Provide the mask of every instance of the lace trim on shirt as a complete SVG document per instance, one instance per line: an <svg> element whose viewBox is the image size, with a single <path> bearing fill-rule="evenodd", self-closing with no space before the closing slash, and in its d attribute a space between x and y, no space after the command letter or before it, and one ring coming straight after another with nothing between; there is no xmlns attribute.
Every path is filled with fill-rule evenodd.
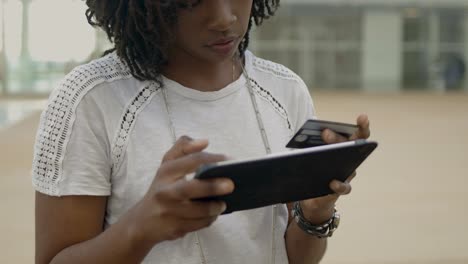
<svg viewBox="0 0 468 264"><path fill-rule="evenodd" d="M137 116L151 100L150 100L154 95L161 87L152 81L151 83L143 88L133 99L126 107L122 116L119 122L120 126L113 141L111 152L112 154L112 171L113 173L117 171L121 162L124 152L127 146L128 142L129 135L132 130L134 126L135 122Z"/></svg>
<svg viewBox="0 0 468 264"><path fill-rule="evenodd" d="M76 109L83 97L93 88L102 83L124 78L130 77L131 75L127 68L114 53L100 59L74 69L71 73L66 76L64 80L53 93L48 103L48 107L42 114L36 141L34 158L32 168L33 184L37 190L43 193L56 196L60 196L60 191L58 187L62 174L62 164L64 157L66 148L76 116Z"/></svg>
<svg viewBox="0 0 468 264"><path fill-rule="evenodd" d="M291 123L289 119L288 114L286 110L278 100L267 90L259 85L254 79L250 78L249 79L249 80L253 85L254 92L258 94L261 98L268 102L276 111L286 122L289 130L292 132L292 128Z"/></svg>
<svg viewBox="0 0 468 264"><path fill-rule="evenodd" d="M255 57L252 62L254 67L265 72L274 74L276 76L280 78L292 80L298 80L298 76L292 71L283 65L266 60Z"/></svg>

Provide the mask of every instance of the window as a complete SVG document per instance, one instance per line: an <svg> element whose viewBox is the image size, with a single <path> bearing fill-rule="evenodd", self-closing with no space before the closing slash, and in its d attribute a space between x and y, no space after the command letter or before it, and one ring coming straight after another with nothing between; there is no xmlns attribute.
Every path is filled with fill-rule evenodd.
<svg viewBox="0 0 468 264"><path fill-rule="evenodd" d="M441 9L421 10L411 9L413 12L407 12L404 21L404 41L403 85L405 89L423 89L444 90L450 88L447 86L456 87L461 87L463 80L448 80L449 76L449 68L454 66L454 62L462 64L464 56L465 50L464 18L465 14L463 10L453 9Z"/></svg>
<svg viewBox="0 0 468 264"><path fill-rule="evenodd" d="M59 80L75 66L91 59L95 51L98 34L92 27L87 24L85 14L86 6L84 2L79 0L64 1L60 0L8 0L3 2L1 19L5 40L5 49L2 45L2 58L1 62L2 76L2 90L4 94L13 95L30 95L37 94L47 95L57 84Z"/></svg>
<svg viewBox="0 0 468 264"><path fill-rule="evenodd" d="M362 40L361 17L359 9L352 9L345 12L341 9L335 8L318 7L313 5L283 5L276 17L262 25L255 33L254 51L260 56L283 64L298 73L310 87L325 89L356 89L360 87L361 63L361 44Z"/></svg>

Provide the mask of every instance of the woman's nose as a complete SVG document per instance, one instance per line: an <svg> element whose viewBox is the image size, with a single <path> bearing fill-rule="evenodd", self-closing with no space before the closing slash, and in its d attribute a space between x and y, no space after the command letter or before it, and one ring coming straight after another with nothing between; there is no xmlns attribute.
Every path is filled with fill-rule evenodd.
<svg viewBox="0 0 468 264"><path fill-rule="evenodd" d="M211 14L209 18L209 29L215 31L223 32L228 31L231 27L238 19L233 10L231 4L230 5L231 0L215 0L210 2L210 10L209 14Z"/></svg>

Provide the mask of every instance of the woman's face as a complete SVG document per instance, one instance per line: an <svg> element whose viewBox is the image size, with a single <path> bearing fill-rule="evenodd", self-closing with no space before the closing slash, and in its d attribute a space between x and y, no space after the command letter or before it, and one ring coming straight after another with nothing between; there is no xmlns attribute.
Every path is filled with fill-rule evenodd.
<svg viewBox="0 0 468 264"><path fill-rule="evenodd" d="M178 23L175 29L175 40L171 48L171 55L181 56L180 55L188 56L192 59L213 63L217 63L222 62L233 57L247 30L252 8L253 0L203 0L190 9L181 9L178 14Z"/></svg>

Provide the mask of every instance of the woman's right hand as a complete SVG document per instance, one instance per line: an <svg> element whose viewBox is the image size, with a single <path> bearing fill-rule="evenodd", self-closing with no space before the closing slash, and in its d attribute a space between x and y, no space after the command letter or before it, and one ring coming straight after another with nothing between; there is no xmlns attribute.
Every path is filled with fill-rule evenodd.
<svg viewBox="0 0 468 264"><path fill-rule="evenodd" d="M235 189L232 181L228 179L199 180L197 179L187 180L186 175L195 172L200 165L218 162L226 160L225 155L213 154L202 151L209 145L207 140L196 140L183 136L175 144L165 155L158 171L146 195L132 210L133 224L132 230L137 240L144 241L154 244L164 241L178 239L191 232L210 226L226 208L225 203L220 201L194 201L193 199L229 194Z"/></svg>

